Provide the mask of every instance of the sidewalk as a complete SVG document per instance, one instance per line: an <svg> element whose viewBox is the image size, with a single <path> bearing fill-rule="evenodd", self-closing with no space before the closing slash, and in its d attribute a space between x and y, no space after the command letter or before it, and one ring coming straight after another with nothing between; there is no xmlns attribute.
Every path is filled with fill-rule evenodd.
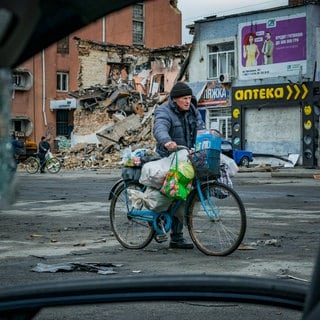
<svg viewBox="0 0 320 320"><path fill-rule="evenodd" d="M254 179L270 180L293 179L311 179L320 182L320 169L311 169L299 167L290 168L286 168L280 167L281 168L269 167L264 168L260 167L256 167L246 168L240 167L239 171L235 177L231 180ZM112 178L116 179L120 179L122 170L121 168L108 168L74 169L67 169L63 168L57 175L52 175L51 177L58 176L95 176ZM28 175L32 176L23 170L19 170L19 175ZM48 178L48 175L51 176L50 173L42 176ZM318 176L317 179L313 176Z"/></svg>
<svg viewBox="0 0 320 320"><path fill-rule="evenodd" d="M272 167L268 168L253 167L251 168L240 168L239 173L238 171L237 177L246 176L264 176L272 178L309 178L311 179L320 178L320 169L312 169L300 167L288 168L281 167L277 168Z"/></svg>

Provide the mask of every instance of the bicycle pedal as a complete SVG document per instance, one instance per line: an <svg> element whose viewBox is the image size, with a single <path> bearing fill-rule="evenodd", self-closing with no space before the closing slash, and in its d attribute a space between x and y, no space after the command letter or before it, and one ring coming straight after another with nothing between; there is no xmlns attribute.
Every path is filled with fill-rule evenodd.
<svg viewBox="0 0 320 320"><path fill-rule="evenodd" d="M156 241L156 242L160 243L164 242L168 240L168 238L167 234L164 234L160 235L155 235L154 238Z"/></svg>

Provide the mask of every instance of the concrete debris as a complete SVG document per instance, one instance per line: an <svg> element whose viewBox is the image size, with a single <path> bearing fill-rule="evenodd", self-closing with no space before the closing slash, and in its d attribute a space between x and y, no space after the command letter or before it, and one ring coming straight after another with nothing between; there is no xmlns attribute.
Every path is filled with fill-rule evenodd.
<svg viewBox="0 0 320 320"><path fill-rule="evenodd" d="M136 114L133 114L118 121L101 131L96 133L99 143L97 144L81 143L67 149L57 151L56 156L60 158L63 162L64 168L69 169L105 168L121 167L121 151L130 145L133 151L139 149L144 149L148 150L148 154L152 154L155 147L155 141L152 134L154 107L147 111L148 112L141 116Z"/></svg>
<svg viewBox="0 0 320 320"><path fill-rule="evenodd" d="M31 269L32 271L42 273L52 273L61 272L80 271L93 272L105 275L118 273L113 269L115 268L123 266L121 265L123 264L103 263L68 263L54 264L50 265L42 263L38 263L36 266Z"/></svg>
<svg viewBox="0 0 320 320"><path fill-rule="evenodd" d="M96 108L99 108L104 111L112 113L119 112L126 116L132 114L132 113L141 115L148 110L148 108L156 103L160 102L168 95L158 95L152 98L148 98L146 95L139 91L138 91L129 84L121 83L123 84L115 85L114 84L106 86L98 85L71 92L69 92L69 95L77 99L79 106L85 110L92 111Z"/></svg>

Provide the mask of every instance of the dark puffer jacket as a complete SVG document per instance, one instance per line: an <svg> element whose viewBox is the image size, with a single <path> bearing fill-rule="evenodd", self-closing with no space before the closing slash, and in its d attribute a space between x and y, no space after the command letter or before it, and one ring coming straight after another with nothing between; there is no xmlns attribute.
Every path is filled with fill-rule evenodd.
<svg viewBox="0 0 320 320"><path fill-rule="evenodd" d="M193 148L195 144L197 131L198 130L206 128L199 112L193 103L191 103L189 111L184 112L179 110L175 102L170 97L168 102L161 105L155 111L155 117L153 134L157 142L156 149L157 153L162 157L166 157L170 155L170 153L163 145L170 141L175 141L179 145L187 146L189 148Z"/></svg>

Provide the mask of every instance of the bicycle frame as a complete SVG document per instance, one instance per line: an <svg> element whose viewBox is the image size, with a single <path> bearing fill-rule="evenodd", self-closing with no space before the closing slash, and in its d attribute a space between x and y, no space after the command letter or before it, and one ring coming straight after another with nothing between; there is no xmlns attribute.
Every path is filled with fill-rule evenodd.
<svg viewBox="0 0 320 320"><path fill-rule="evenodd" d="M172 219L175 213L180 206L184 202L181 200L175 201L168 211L158 212L151 210L145 209L141 210L133 207L131 209L128 204L129 202L129 196L127 192L125 193L128 216L128 218L136 218L142 221L148 222L152 224L157 235L163 235L167 233L171 228L172 223ZM218 219L218 212L216 211L213 203L209 196L206 197L209 207L208 209L205 198L201 190L202 181L196 179L195 185L195 189L199 196L201 204L205 211L207 215L210 219ZM126 183L125 179L117 182L116 186L118 186L122 181L125 185ZM110 194L109 198L111 198L115 190L114 188Z"/></svg>
<svg viewBox="0 0 320 320"><path fill-rule="evenodd" d="M172 222L172 218L174 214L179 207L182 203L182 200L176 202L172 205L168 211L158 212L151 210L145 209L141 210L133 207L129 207L129 196L127 192L125 192L125 197L126 197L125 201L127 206L128 218L136 218L142 221L148 222L152 224L157 235L163 235L167 233L171 228ZM111 191L109 195L109 200L112 198L117 188L122 183L126 184L125 180L121 179L116 182Z"/></svg>
<svg viewBox="0 0 320 320"><path fill-rule="evenodd" d="M157 199L157 191L160 197L160 190L148 190L148 186L141 184L136 178L118 180L112 188L109 196L110 202L110 218L111 226L115 236L122 246L128 249L141 249L147 246L153 239L160 244L168 239L168 235L176 218L180 218L181 214L189 232L190 237L197 248L206 255L215 256L225 256L230 254L238 248L244 237L246 229L246 213L243 203L235 190L227 184L216 180L219 176L216 169L209 171L203 170L196 173L193 183L193 189L185 201L168 199L168 205L164 199ZM158 209L153 210L147 203L156 205ZM150 191L150 203L147 198ZM183 207L179 207L183 202Z"/></svg>
<svg viewBox="0 0 320 320"><path fill-rule="evenodd" d="M198 193L201 204L208 217L211 219L217 219L219 215L215 208L214 204L208 194L206 198L209 206L210 208L210 210L208 210L205 199L201 190L201 185L204 183L197 179L195 183L197 192ZM209 190L206 191L209 192Z"/></svg>

